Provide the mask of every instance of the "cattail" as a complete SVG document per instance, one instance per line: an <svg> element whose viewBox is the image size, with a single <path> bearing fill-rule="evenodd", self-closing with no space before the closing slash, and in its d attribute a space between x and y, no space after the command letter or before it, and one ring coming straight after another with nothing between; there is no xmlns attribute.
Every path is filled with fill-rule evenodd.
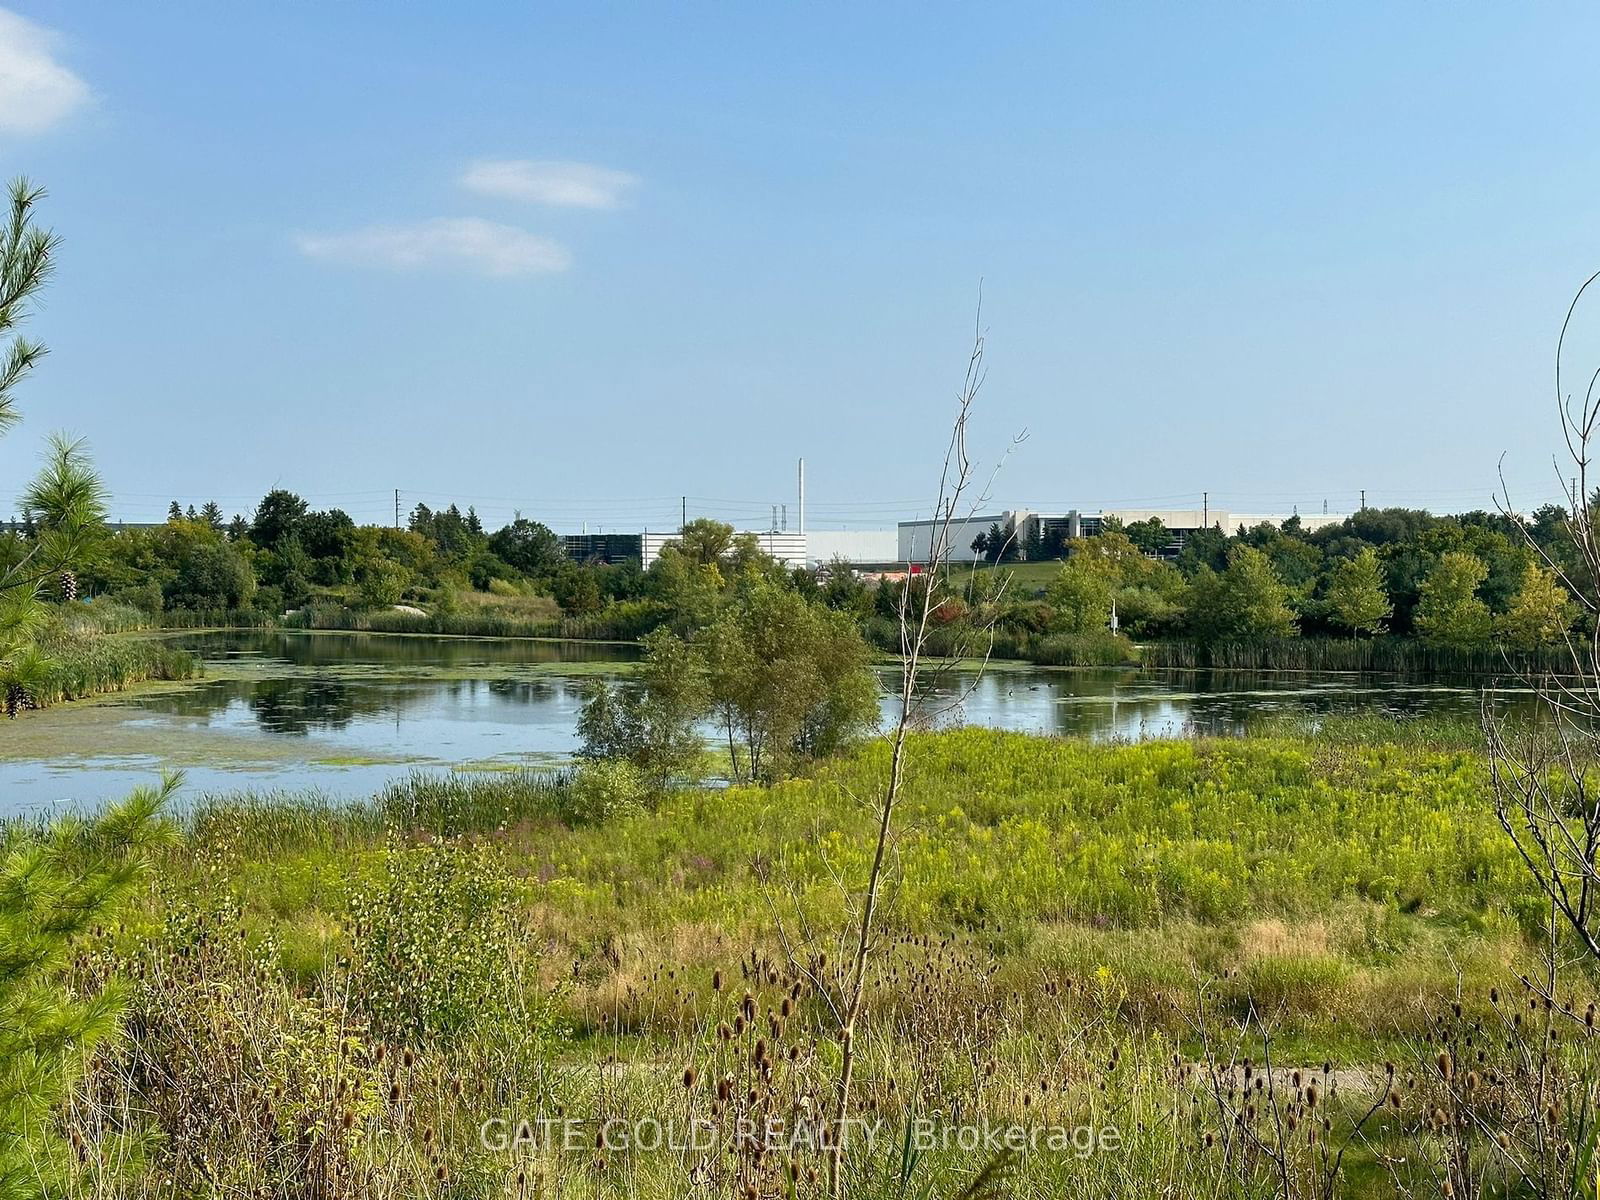
<svg viewBox="0 0 1600 1200"><path fill-rule="evenodd" d="M753 1021L755 1013L755 999L752 993L747 991L744 996L741 1007L743 1016L747 1023Z"/></svg>
<svg viewBox="0 0 1600 1200"><path fill-rule="evenodd" d="M719 993L723 990L723 976L721 970L719 969L713 971L712 982L712 990Z"/></svg>
<svg viewBox="0 0 1600 1200"><path fill-rule="evenodd" d="M1444 1080L1449 1081L1453 1078L1453 1060L1448 1051L1441 1051L1437 1059L1437 1064L1440 1075Z"/></svg>
<svg viewBox="0 0 1600 1200"><path fill-rule="evenodd" d="M697 1075L694 1067L691 1065L686 1067L683 1073L683 1085L686 1090L694 1087L697 1079Z"/></svg>

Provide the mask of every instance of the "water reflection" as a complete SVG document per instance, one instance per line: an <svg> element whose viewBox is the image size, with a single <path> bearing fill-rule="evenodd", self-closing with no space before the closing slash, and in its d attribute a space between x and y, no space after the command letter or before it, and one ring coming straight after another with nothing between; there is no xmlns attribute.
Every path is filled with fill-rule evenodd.
<svg viewBox="0 0 1600 1200"><path fill-rule="evenodd" d="M576 750L576 717L595 677L628 678L621 663L637 656L633 647L577 643L417 638L354 634L212 633L175 639L206 659L208 678L173 690L134 693L100 706L63 706L19 721L0 767L0 812L65 798L97 800L120 794L168 764L189 769L192 792L248 787L317 787L338 794L361 795L418 766L487 769L563 761ZM1262 715L1302 713L1472 714L1478 705L1475 688L1357 677L1123 670L1066 670L1000 665L981 677L959 672L940 679L924 702L928 712L943 712L943 721L1070 736L1134 738L1194 733L1237 733ZM886 717L892 714L897 671L884 669Z"/></svg>
<svg viewBox="0 0 1600 1200"><path fill-rule="evenodd" d="M1127 738L1197 734L1237 734L1263 716L1375 713L1404 717L1427 714L1472 715L1478 710L1478 691L1470 684L1424 684L1351 676L1314 678L1302 675L1196 671L1092 670L1019 670L1007 666L979 678L958 674L941 681L925 704L934 711L956 706L945 721L1060 735Z"/></svg>

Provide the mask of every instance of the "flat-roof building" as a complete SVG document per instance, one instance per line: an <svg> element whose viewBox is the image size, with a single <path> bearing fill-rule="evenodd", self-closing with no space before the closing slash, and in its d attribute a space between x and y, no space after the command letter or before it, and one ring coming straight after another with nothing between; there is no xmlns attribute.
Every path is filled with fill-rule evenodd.
<svg viewBox="0 0 1600 1200"><path fill-rule="evenodd" d="M949 531L948 559L956 563L982 560L984 552L973 547L973 542L996 527L1020 549L1037 530L1045 546L1055 548L1072 539L1099 535L1113 521L1123 526L1158 519L1171 537L1161 556L1174 556L1181 551L1189 536L1202 529L1219 529L1226 537L1265 523L1280 526L1297 514L1237 514L1224 510L1206 508L1186 510L1121 509L1090 512L1074 510L1056 514L1037 513L1023 508L953 519ZM926 561L940 522L919 520L899 523L898 549L901 562ZM1309 531L1346 520L1343 515L1319 514L1315 516L1299 516L1302 528Z"/></svg>

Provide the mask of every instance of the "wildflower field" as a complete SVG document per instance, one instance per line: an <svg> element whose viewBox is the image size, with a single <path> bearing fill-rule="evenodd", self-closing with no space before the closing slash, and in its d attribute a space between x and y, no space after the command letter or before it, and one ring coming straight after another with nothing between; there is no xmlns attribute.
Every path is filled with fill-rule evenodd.
<svg viewBox="0 0 1600 1200"><path fill-rule="evenodd" d="M1574 971L1557 1006L1530 1005L1517 973L1537 970L1546 911L1489 808L1485 763L1468 739L1378 728L1109 746L968 729L915 736L862 1028L861 1133L845 1147L850 1195L1158 1195L1456 1195L1462 1177L1495 1194L1589 1170L1590 986ZM107 1196L802 1196L824 1194L823 1145L796 1135L830 1103L853 892L865 874L887 754L874 744L781 785L674 791L652 809L615 810L564 776L419 777L353 808L299 796L206 799L194 805L122 924L97 931L70 966L72 987L91 991L113 976L128 980L125 1036L96 1050L61 1116L76 1194ZM930 1133L981 1125L1073 1132L1011 1148Z"/></svg>

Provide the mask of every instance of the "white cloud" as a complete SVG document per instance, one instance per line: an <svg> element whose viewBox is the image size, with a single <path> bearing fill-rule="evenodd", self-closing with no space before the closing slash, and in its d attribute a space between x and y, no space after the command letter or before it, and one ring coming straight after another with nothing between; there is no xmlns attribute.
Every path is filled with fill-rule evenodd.
<svg viewBox="0 0 1600 1200"><path fill-rule="evenodd" d="M470 164L460 179L461 186L478 193L534 202L552 206L594 209L613 209L619 207L625 196L638 182L637 177L623 171L583 163L523 160L481 160Z"/></svg>
<svg viewBox="0 0 1600 1200"><path fill-rule="evenodd" d="M6 9L0 9L0 133L29 135L43 132L66 117L89 98L89 90L84 81L56 61L52 52L56 37L52 32Z"/></svg>
<svg viewBox="0 0 1600 1200"><path fill-rule="evenodd" d="M377 225L344 233L299 235L296 240L300 250L308 256L359 265L406 270L428 268L457 268L500 277L564 271L570 264L570 255L560 244L521 229L476 218L439 218L413 223Z"/></svg>

